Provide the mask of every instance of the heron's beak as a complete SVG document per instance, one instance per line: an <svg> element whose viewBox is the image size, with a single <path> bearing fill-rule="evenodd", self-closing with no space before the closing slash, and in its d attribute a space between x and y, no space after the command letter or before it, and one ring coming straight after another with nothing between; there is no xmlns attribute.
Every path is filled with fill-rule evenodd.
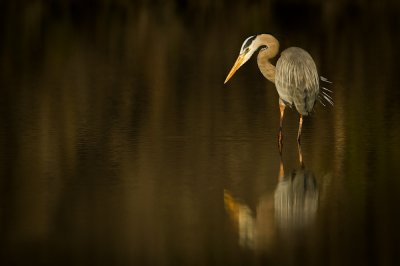
<svg viewBox="0 0 400 266"><path fill-rule="evenodd" d="M243 64L244 60L244 55L242 54L240 54L231 70L230 71L224 82L224 84L227 83L227 82L241 66Z"/></svg>

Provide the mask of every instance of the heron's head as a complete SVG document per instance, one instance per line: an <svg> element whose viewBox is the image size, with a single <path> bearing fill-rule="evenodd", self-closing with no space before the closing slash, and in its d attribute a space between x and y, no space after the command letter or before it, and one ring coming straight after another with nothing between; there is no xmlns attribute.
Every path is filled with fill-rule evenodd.
<svg viewBox="0 0 400 266"><path fill-rule="evenodd" d="M254 53L254 52L258 50L259 46L257 43L257 35L255 35L247 38L243 43L238 57L234 65L230 71L225 81L224 80L224 84L229 80L240 67L249 60Z"/></svg>

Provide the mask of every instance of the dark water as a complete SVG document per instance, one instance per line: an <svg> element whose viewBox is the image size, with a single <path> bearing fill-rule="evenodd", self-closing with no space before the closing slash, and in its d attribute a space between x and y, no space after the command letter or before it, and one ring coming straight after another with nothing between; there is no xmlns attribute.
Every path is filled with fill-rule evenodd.
<svg viewBox="0 0 400 266"><path fill-rule="evenodd" d="M342 2L320 5L285 1L238 4L181 1L177 4L153 3L133 4L123 1L83 4L77 1L33 1L25 5L16 3L1 4L0 51L1 122L0 139L0 265L329 265L399 265L400 139L400 84L398 74L399 4L386 2L365 5ZM273 33L281 42L281 47L298 46L308 50L315 60L321 74L331 80L335 106L329 107L317 106L314 114L304 121L301 151L305 167L300 166L296 140L298 113L289 109L285 114L283 156L279 155L277 140L279 121L278 96L273 84L266 81L259 72L254 58L239 70L226 86L223 82L237 55L243 40L250 35L262 32Z"/></svg>

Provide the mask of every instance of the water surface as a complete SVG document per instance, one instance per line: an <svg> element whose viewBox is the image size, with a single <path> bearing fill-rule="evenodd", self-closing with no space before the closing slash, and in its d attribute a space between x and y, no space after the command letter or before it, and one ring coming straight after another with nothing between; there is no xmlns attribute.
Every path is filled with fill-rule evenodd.
<svg viewBox="0 0 400 266"><path fill-rule="evenodd" d="M203 5L199 4L150 6L119 3L89 6L84 4L44 5L37 2L22 7L17 4L4 5L1 30L0 59L1 113L0 152L0 195L1 261L6 265L38 264L43 265L258 265L397 265L400 234L398 208L399 197L400 120L399 83L396 67L398 40L395 4L380 7L339 4L330 7L308 4L299 6L305 13L294 15L291 5L271 4ZM296 140L298 117L297 111L288 109L285 115L283 153L280 157L277 144L279 120L278 96L274 86L263 78L254 59L241 68L226 86L222 84L245 38L259 32L273 33L281 42L281 47L298 46L308 50L315 60L321 74L331 80L335 106L329 107L317 106L313 115L304 120L301 148L304 165L300 163Z"/></svg>

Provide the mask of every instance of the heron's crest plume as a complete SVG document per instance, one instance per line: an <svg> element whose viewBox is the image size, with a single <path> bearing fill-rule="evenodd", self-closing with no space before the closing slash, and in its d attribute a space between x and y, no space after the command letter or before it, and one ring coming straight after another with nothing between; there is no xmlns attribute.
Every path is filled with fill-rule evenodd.
<svg viewBox="0 0 400 266"><path fill-rule="evenodd" d="M240 50L240 53L242 53L246 50L245 49L249 47L256 37L256 35L254 35L249 37L243 42L243 43Z"/></svg>

